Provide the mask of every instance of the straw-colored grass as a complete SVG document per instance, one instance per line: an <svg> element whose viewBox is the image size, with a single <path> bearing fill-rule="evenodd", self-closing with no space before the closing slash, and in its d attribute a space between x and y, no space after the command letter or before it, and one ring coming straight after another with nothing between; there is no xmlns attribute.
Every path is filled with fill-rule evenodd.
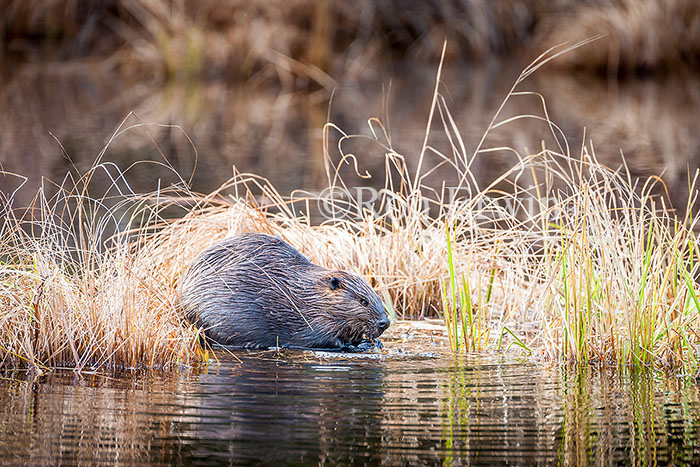
<svg viewBox="0 0 700 467"><path fill-rule="evenodd" d="M18 218L12 211L4 213L0 246L0 305L3 311L0 321L0 367L30 366L39 370L49 367L160 367L194 363L200 355L204 355L196 338L197 331L183 321L175 306L174 296L164 293L163 277L148 268L149 258L131 248L125 234L116 235L111 242L101 243L102 233L112 222L123 222L124 227L137 220L117 217L123 203L105 212L100 205L104 200L93 200L80 192L61 190L55 199L45 200L39 192L31 209ZM155 215L144 207L135 212L136 216Z"/></svg>
<svg viewBox="0 0 700 467"><path fill-rule="evenodd" d="M357 272L372 282L395 317L446 316L453 343L462 342L461 350L503 349L515 345L536 355L557 359L618 364L668 363L695 366L700 306L696 281L699 259L692 215L680 220L652 192L653 183L641 184L599 163L590 146L573 155L543 106L527 116L502 117L499 110L478 147L468 153L439 91L440 71L421 152L410 159L394 150L379 120L370 120L373 137L344 135L341 139L366 138L381 146L386 156L385 188L374 206L364 206L351 197L331 199L301 191L286 199L261 177L238 173L221 188L204 197L179 186L147 195L131 193L125 181L127 175L98 160L94 168L75 183L64 182L56 197L46 201L39 192L32 209L20 214L7 210L0 234L0 302L4 312L0 318L0 367L31 366L38 369L61 366L167 367L196 364L209 356L198 340L199 332L178 313L177 281L196 253L230 235L248 231L268 232L286 239L318 264ZM524 154L512 148L488 148L488 133L495 128L505 128L523 118L536 119L556 138L557 149ZM480 188L471 170L474 160L497 151L511 151L521 161L487 186ZM448 189L433 190L423 182L435 168L425 165L430 152L455 171L459 196L451 198ZM360 167L355 155L342 153L325 150L330 189L345 189L339 167ZM88 197L91 179L97 171L112 173L113 185L107 196L98 200ZM557 54L545 54L524 71L505 100L537 95L518 90L525 79ZM434 148L435 128L441 126L453 153L440 155ZM311 222L311 215L321 202L327 216L323 222ZM688 213L692 213L695 189L692 183ZM165 219L179 208L186 214ZM326 132L341 130L328 124Z"/></svg>

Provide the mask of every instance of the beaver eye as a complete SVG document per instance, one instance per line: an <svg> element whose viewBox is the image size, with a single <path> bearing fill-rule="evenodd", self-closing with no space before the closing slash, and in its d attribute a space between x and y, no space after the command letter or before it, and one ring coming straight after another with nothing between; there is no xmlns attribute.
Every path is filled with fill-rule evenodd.
<svg viewBox="0 0 700 467"><path fill-rule="evenodd" d="M330 281L330 286L331 290L335 290L339 288L340 286L340 279L336 277L331 277L329 283Z"/></svg>
<svg viewBox="0 0 700 467"><path fill-rule="evenodd" d="M366 299L362 298L360 300L360 304L365 307L368 306L368 301Z"/></svg>

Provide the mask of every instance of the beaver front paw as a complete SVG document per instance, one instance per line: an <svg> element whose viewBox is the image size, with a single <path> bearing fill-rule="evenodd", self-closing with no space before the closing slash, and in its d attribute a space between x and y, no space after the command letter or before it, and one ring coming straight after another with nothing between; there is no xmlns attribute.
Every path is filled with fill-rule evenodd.
<svg viewBox="0 0 700 467"><path fill-rule="evenodd" d="M339 350L343 352L363 352L376 349L382 349L383 345L379 339L375 338L376 339L362 339L359 343L355 344L351 343L346 343L342 344Z"/></svg>

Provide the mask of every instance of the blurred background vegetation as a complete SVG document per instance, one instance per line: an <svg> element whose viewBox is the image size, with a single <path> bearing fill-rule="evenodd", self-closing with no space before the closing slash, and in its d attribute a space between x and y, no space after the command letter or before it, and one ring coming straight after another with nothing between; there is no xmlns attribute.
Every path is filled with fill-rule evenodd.
<svg viewBox="0 0 700 467"><path fill-rule="evenodd" d="M561 126L575 154L585 139L593 142L600 160L612 166L620 166L622 150L634 175L664 174L674 206L684 205L688 177L700 164L700 6L696 0L449 0L434 2L411 0L293 0L284 2L189 0L3 0L0 5L0 162L0 188L4 202L23 180L9 173L28 177L26 187L15 195L14 205L27 204L44 177L59 183L67 172L86 172L121 122L178 125L140 127L115 140L104 157L125 169L140 160L167 161L187 180L197 163L192 189L209 193L232 175L232 166L267 177L283 194L297 188L316 189L325 185L321 128L329 120L348 133L371 134L366 120L377 116L388 127L392 146L414 165L421 147L443 41L448 45L441 90L471 151L522 68L551 46L604 34L603 38L556 59L523 86L544 96L552 119ZM539 150L543 142L552 144L546 124L528 120L491 133L487 146ZM370 181L357 179L351 167L345 175L349 183L383 185L384 150L380 145L351 142L344 150L358 154L361 170L381 175ZM161 165L139 164L128 172L134 191L149 191L178 179ZM487 183L514 162L512 153L505 151L478 159L474 171ZM538 97L530 96L510 100L504 116L542 113ZM449 168L433 173L436 186L451 176ZM340 135L331 131L331 148Z"/></svg>

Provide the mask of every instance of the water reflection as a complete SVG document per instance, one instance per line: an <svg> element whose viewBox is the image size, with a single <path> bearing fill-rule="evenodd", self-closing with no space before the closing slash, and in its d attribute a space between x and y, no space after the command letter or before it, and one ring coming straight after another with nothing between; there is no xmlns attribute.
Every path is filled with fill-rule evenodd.
<svg viewBox="0 0 700 467"><path fill-rule="evenodd" d="M698 391L697 382L647 370L631 369L620 372L596 372L583 367L575 372L564 373L565 383L565 420L562 447L563 458L570 464L586 464L603 460L622 461L635 465L662 464L688 464L698 453L698 444L700 433L698 425Z"/></svg>
<svg viewBox="0 0 700 467"><path fill-rule="evenodd" d="M254 361L247 359L240 363L225 366L200 376L197 391L191 394L202 422L197 428L196 436L200 441L193 442L194 456L200 458L227 456L238 461L261 460L266 463L275 464L293 459L300 463L330 462L334 464L345 464L354 459L378 459L377 447L381 446L382 432L379 416L385 394L383 380L384 373L380 366L364 366L355 369L352 364L295 362L273 358ZM369 423L368 416L375 419Z"/></svg>
<svg viewBox="0 0 700 467"><path fill-rule="evenodd" d="M324 186L325 175L322 146L322 127L328 117L331 90L322 89L304 94L244 85L229 87L221 82L174 81L163 87L108 79L108 71L86 65L65 68L34 65L24 68L0 88L0 131L0 161L3 169L30 177L22 202L27 202L43 176L59 182L67 171L86 172L123 117L134 111L127 124L150 123L171 124L181 126L138 128L113 141L103 159L113 161L124 169L141 160L166 161L187 180L193 169L196 147L198 158L192 185L196 191L211 192L232 174L231 166L267 177L284 195L297 188L316 189ZM700 165L697 135L700 131L700 78L693 73L653 76L627 81L608 81L591 74L550 72L545 68L525 82L520 90L539 92L545 97L551 119L562 127L573 155L579 154L582 141L593 142L598 158L612 167L620 166L620 150L624 153L633 176L664 173L675 205L684 206L688 175ZM339 83L330 107L330 120L349 133L370 135L366 119L379 116L388 126L392 145L413 166L417 163L434 86L436 63L393 65L391 72L370 81ZM475 66L457 61L446 64L441 88L469 151L473 151L498 106L525 64L500 61ZM493 131L484 147L512 146L522 154L538 151L542 144L558 149L547 124L533 119L519 121ZM350 165L342 172L348 184L381 186L384 182L385 148L356 140L345 143L344 150L358 154L361 170L376 174L372 180L359 179ZM141 164L131 168L128 179L134 191L148 191L178 180L177 175L162 166ZM517 157L509 151L479 155L472 168L482 187L514 165ZM543 113L538 95L513 97L502 116ZM439 123L434 124L430 144L447 155L452 153ZM433 186L456 181L454 171L445 165L426 181ZM93 193L99 195L111 181L102 173L93 181ZM18 183L18 179L0 176L0 190L8 194ZM434 166L441 159L428 153L425 167ZM333 152L340 134L331 131L330 147ZM53 136L62 143L65 155ZM183 131L192 138L194 148Z"/></svg>
<svg viewBox="0 0 700 467"><path fill-rule="evenodd" d="M319 359L310 354L239 354L240 360L228 358L201 374L163 374L107 376L57 373L31 381L20 374L4 374L0 384L0 456L12 463L180 463L193 464L238 463L347 464L351 462L394 465L435 463L488 465L508 463L531 464L690 464L700 452L700 404L697 381L649 370L602 371L586 368L566 370L535 363L492 358L364 361Z"/></svg>
<svg viewBox="0 0 700 467"><path fill-rule="evenodd" d="M472 364L459 363L446 373L445 392L440 413L443 423L443 446L446 464L467 459L473 464L493 465L513 462L522 464L553 463L557 459L560 421L560 389L554 369L536 368L526 363L480 364L476 367Z"/></svg>
<svg viewBox="0 0 700 467"><path fill-rule="evenodd" d="M187 455L187 445L180 442L177 436L187 426L189 409L180 393L188 377L180 375L163 378L150 377L140 378L114 378L94 375L81 377L68 373L56 373L32 382L19 375L4 375L1 382L0 397L1 416L0 457L10 464L40 464L44 465L112 463L133 464L149 462L156 463L169 463ZM173 430L174 426L178 427L178 433Z"/></svg>

